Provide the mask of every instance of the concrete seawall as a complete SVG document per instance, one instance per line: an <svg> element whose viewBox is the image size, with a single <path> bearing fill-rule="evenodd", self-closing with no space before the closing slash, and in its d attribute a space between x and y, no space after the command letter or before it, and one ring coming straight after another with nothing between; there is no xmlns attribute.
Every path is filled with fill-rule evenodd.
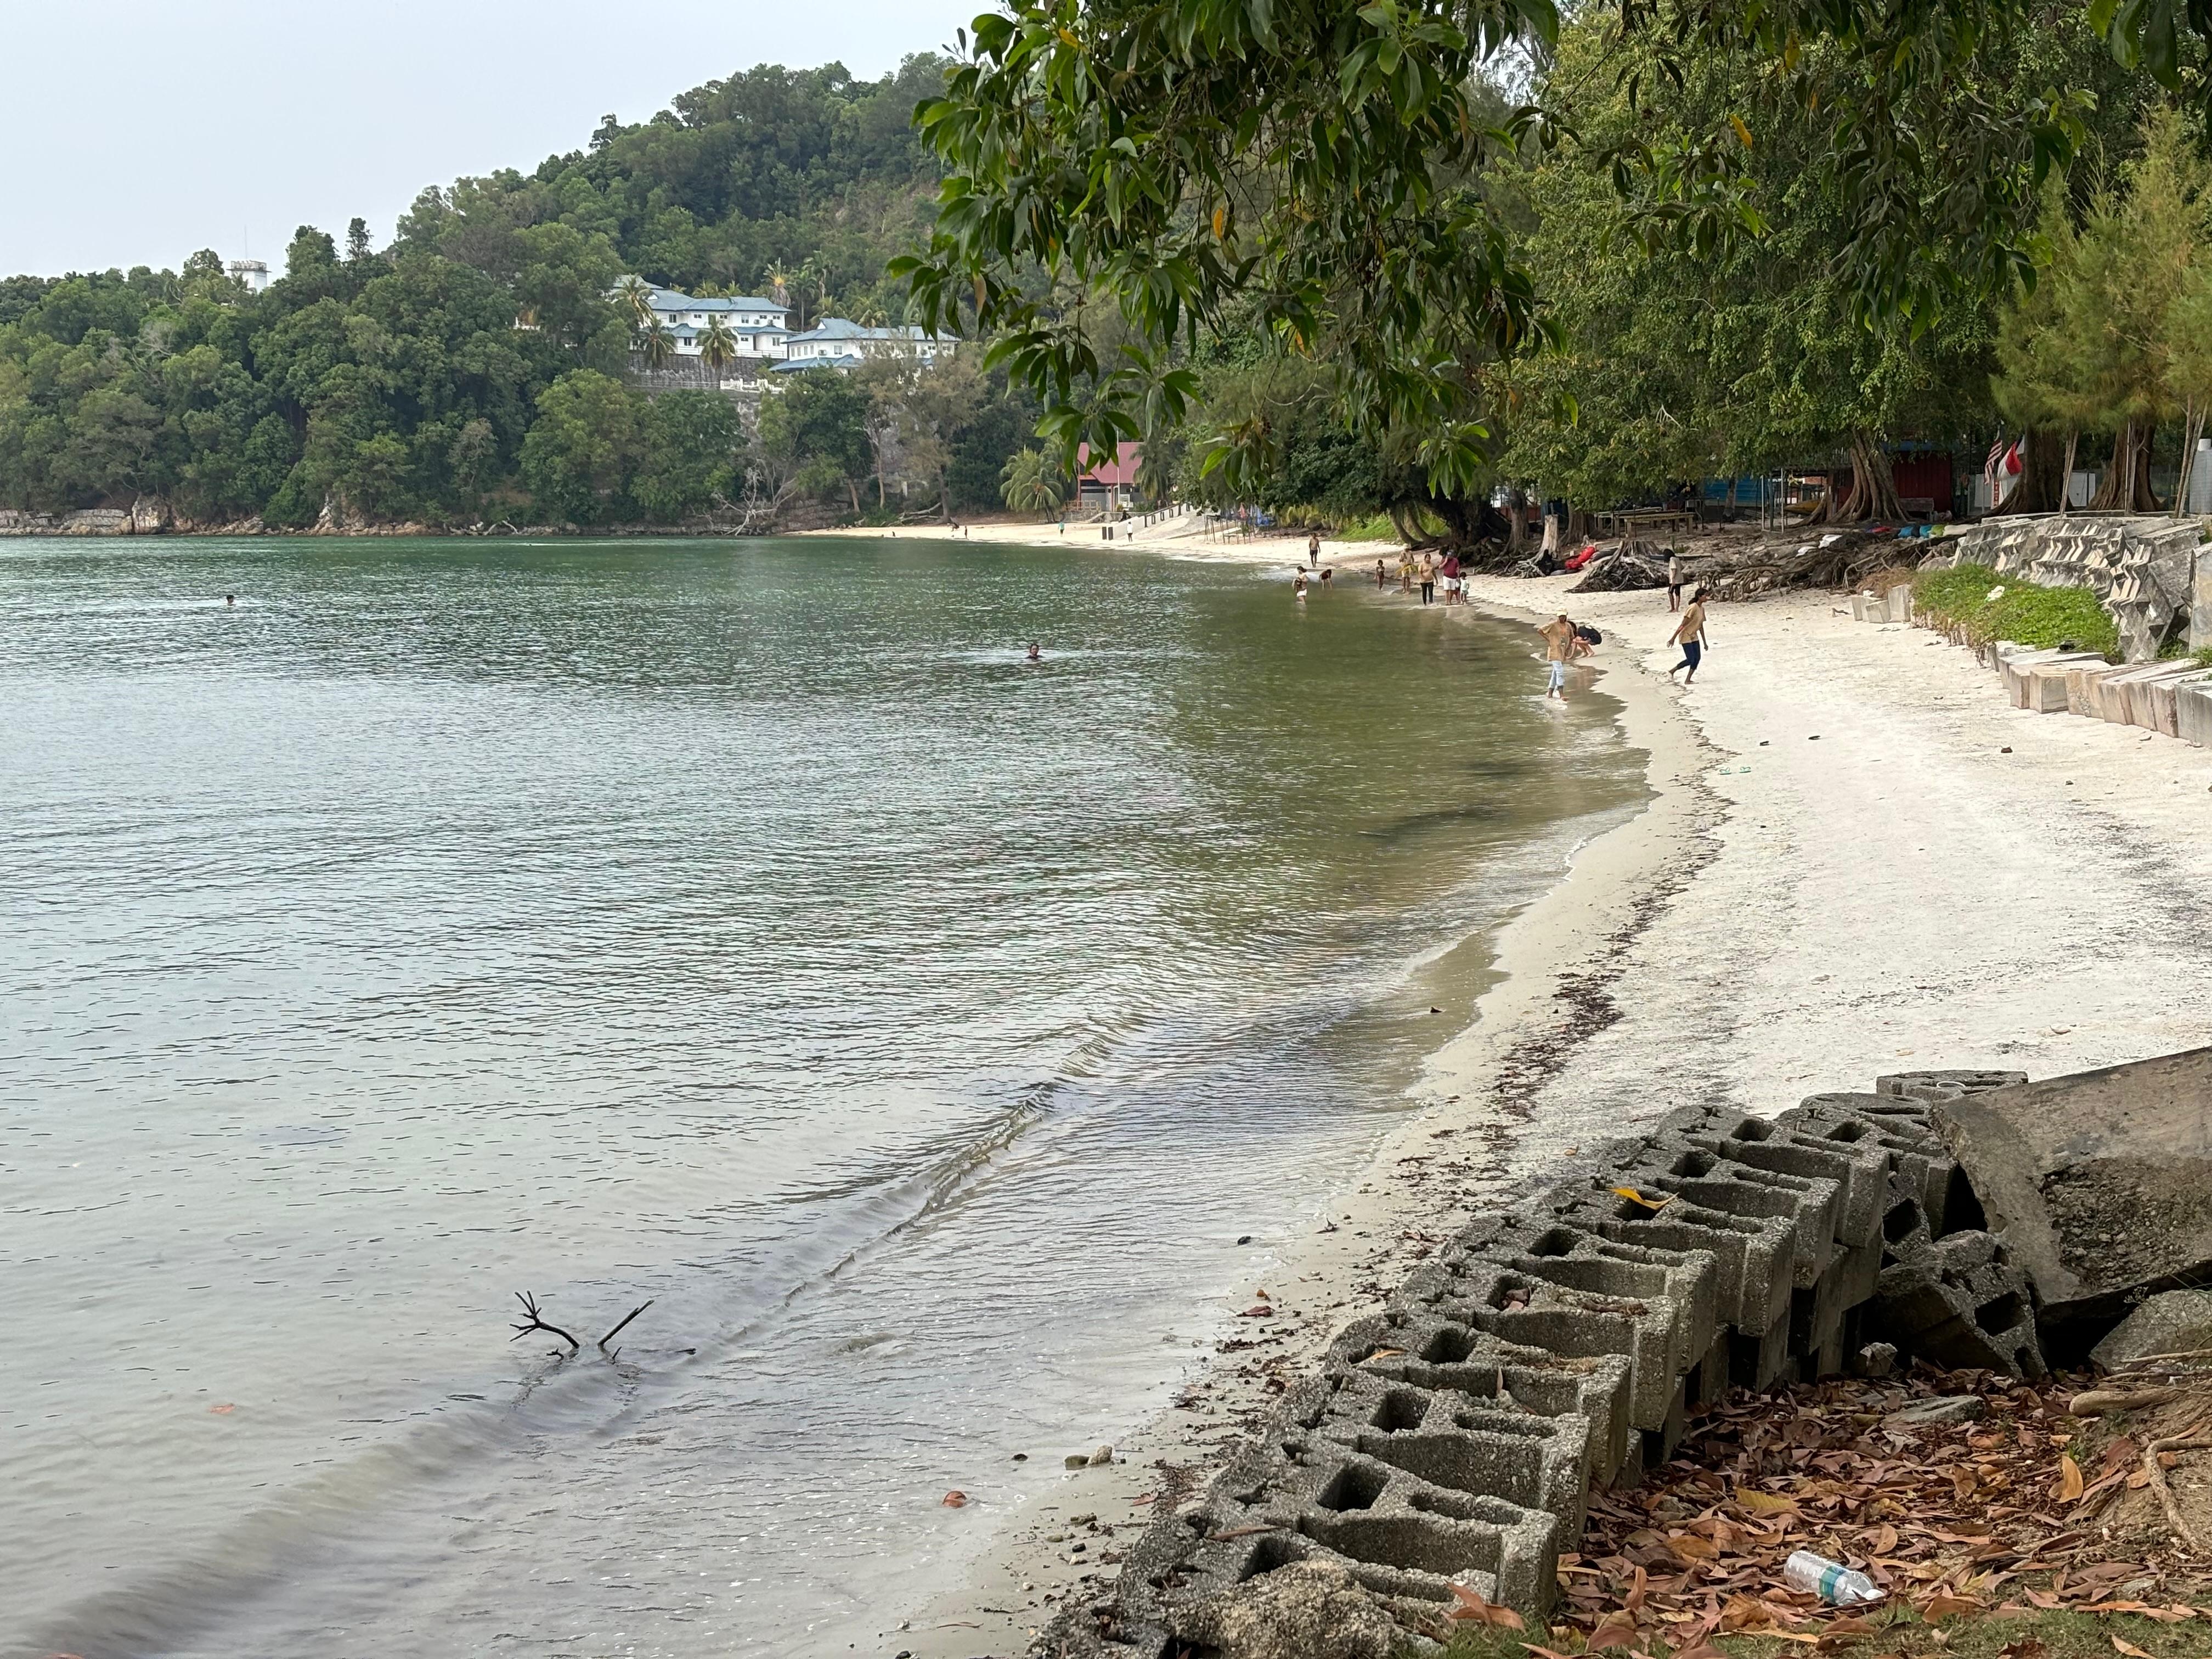
<svg viewBox="0 0 2212 1659"><path fill-rule="evenodd" d="M1469 1225L1411 1277L1381 1313L1353 1321L1199 1499L1157 1521L1131 1550L1111 1591L1062 1609L1032 1650L1055 1659L1164 1659L1192 1647L1231 1659L1301 1652L1374 1659L1448 1635L1450 1613L1471 1595L1540 1620L1553 1604L1558 1554L1578 1538L1589 1492L1632 1486L1673 1454L1688 1424L1732 1385L1759 1389L1841 1371L1871 1334L1950 1367L1984 1367L2030 1378L2044 1373L2028 1291L1929 1120L1933 1101L2022 1081L2016 1072L1927 1072L1883 1077L1870 1094L1820 1094L1771 1121L1719 1107L1688 1107L1574 1164L1571 1174Z"/></svg>

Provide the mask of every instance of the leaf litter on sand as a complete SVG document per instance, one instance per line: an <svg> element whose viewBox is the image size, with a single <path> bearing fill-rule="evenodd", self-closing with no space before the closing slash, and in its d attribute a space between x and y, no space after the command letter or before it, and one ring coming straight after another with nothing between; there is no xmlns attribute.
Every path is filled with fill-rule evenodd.
<svg viewBox="0 0 2212 1659"><path fill-rule="evenodd" d="M1905 1646L1922 1652L1984 1622L2051 1614L2135 1614L2162 1626L2191 1623L2203 1638L2191 1652L2212 1655L2212 1565L2189 1556L2173 1538L2108 1525L2140 1464L2146 1434L2102 1437L2067 1413L2074 1381L2016 1383L1986 1372L1923 1372L1885 1380L1838 1379L1761 1396L1739 1393L1691 1426L1675 1457L1633 1490L1592 1492L1580 1549L1560 1557L1560 1599L1547 1644L1522 1641L1532 1658L1602 1650L1681 1659L1728 1659L1719 1643L1742 1638L1853 1654L1924 1626ZM1812 1550L1865 1573L1889 1598L1886 1605L1846 1612L1785 1587L1782 1564L1796 1549ZM1970 1394L1981 1397L1986 1413L1965 1423L1895 1425L1891 1415L1917 1400ZM2008 1659L2039 1659L2033 1638L2017 1644Z"/></svg>

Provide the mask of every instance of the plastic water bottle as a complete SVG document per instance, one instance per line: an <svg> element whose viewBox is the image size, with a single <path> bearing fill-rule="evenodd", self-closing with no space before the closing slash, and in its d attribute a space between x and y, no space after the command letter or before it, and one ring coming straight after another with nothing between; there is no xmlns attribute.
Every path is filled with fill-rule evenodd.
<svg viewBox="0 0 2212 1659"><path fill-rule="evenodd" d="M1791 1590L1813 1594L1831 1605L1850 1607L1881 1601L1886 1596L1865 1575L1828 1559L1802 1550L1792 1553L1784 1564L1784 1581Z"/></svg>

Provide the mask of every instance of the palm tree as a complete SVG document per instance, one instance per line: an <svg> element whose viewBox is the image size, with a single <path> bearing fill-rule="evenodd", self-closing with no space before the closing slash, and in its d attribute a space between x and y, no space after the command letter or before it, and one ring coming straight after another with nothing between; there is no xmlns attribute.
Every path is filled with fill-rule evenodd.
<svg viewBox="0 0 2212 1659"><path fill-rule="evenodd" d="M779 304L788 307L790 303L790 287L793 281L793 273L779 260L769 264L763 273L763 280L769 287L771 297Z"/></svg>
<svg viewBox="0 0 2212 1659"><path fill-rule="evenodd" d="M639 348L648 369L656 371L665 368L676 353L677 343L672 331L656 319L639 334Z"/></svg>
<svg viewBox="0 0 2212 1659"><path fill-rule="evenodd" d="M635 273L623 275L616 284L616 296L618 303L629 307L635 327L642 331L654 326L654 314L650 307L653 288Z"/></svg>
<svg viewBox="0 0 2212 1659"><path fill-rule="evenodd" d="M809 259L802 268L800 275L803 281L811 278L816 302L815 316L817 325L827 311L827 305L831 283L831 272L826 261L817 256Z"/></svg>
<svg viewBox="0 0 2212 1659"><path fill-rule="evenodd" d="M878 328L887 326L889 317L880 305L872 303L858 310L854 320L863 327Z"/></svg>
<svg viewBox="0 0 2212 1659"><path fill-rule="evenodd" d="M722 313L718 312L710 317L701 343L701 362L705 368L717 372L736 360L739 354L738 343Z"/></svg>
<svg viewBox="0 0 2212 1659"><path fill-rule="evenodd" d="M1025 448L1011 458L1002 471L1002 496L1010 508L1017 512L1050 514L1065 501L1065 489L1042 452Z"/></svg>

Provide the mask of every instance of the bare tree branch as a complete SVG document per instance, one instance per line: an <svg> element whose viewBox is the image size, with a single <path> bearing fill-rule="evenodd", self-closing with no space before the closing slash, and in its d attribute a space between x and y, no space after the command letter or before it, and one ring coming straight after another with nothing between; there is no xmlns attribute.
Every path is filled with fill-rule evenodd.
<svg viewBox="0 0 2212 1659"><path fill-rule="evenodd" d="M526 1317L525 1321L515 1323L513 1340L535 1331L543 1331L556 1336L568 1343L571 1353L580 1350L580 1343L568 1332L543 1320L539 1307L532 1295L527 1292L517 1292L518 1300L521 1303Z"/></svg>
<svg viewBox="0 0 2212 1659"><path fill-rule="evenodd" d="M608 1343L623 1328L653 1304L653 1298L634 1310L599 1340L598 1346L602 1352L605 1351Z"/></svg>

